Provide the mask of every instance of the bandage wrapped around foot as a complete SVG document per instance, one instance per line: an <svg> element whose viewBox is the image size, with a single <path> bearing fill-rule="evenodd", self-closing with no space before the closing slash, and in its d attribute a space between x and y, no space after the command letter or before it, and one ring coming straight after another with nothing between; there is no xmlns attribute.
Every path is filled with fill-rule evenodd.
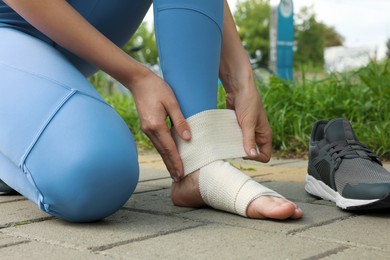
<svg viewBox="0 0 390 260"><path fill-rule="evenodd" d="M208 110L197 114L187 119L192 135L191 141L187 142L182 140L174 130L173 136L179 151L184 166L185 176L199 169L199 187L202 198L205 203L216 209L222 210L241 215L246 217L247 208L252 201L261 196L267 195L278 197L284 197L279 194L267 188L253 180L249 177L223 160L233 158L242 157L247 156L243 147L243 140L242 131L237 121L235 112L231 110Z"/></svg>

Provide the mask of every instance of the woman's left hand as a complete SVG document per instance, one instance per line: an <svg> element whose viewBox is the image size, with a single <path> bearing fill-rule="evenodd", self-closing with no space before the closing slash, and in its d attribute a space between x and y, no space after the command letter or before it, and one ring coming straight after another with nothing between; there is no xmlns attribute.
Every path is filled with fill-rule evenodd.
<svg viewBox="0 0 390 260"><path fill-rule="evenodd" d="M226 108L235 110L238 122L242 129L243 134L244 148L248 156L247 158L265 163L269 161L271 157L272 145L272 131L270 126L258 91L251 75L246 79L229 79L227 84L225 84L226 96Z"/></svg>

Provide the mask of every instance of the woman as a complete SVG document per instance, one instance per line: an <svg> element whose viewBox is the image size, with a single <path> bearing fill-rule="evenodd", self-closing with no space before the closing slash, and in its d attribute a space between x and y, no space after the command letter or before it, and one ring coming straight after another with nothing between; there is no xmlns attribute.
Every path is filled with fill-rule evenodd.
<svg viewBox="0 0 390 260"><path fill-rule="evenodd" d="M134 190L138 179L137 151L131 135L123 121L100 97L86 79L99 68L118 80L131 91L135 99L143 130L161 155L172 178L172 201L179 206L201 207L207 204L219 209L254 218L297 219L304 214L295 204L250 179L222 160L237 156L244 156L264 163L270 159L271 145L271 130L254 83L248 58L240 42L227 2L222 0L154 0L154 9L156 35L164 81L119 49L136 30L151 4L149 0L110 1L88 0L83 1L69 0L5 0L0 2L0 126L0 179L35 203L46 212L70 221L85 222L101 219L117 211L128 199ZM228 107L233 110L215 110L218 73L226 89ZM174 126L171 132L164 121L168 115Z"/></svg>

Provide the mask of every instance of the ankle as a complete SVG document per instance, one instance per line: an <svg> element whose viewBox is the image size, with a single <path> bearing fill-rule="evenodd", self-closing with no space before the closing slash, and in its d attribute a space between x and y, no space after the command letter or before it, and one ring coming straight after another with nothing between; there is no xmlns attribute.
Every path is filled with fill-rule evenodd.
<svg viewBox="0 0 390 260"><path fill-rule="evenodd" d="M202 207L206 205L201 197L199 189L199 169L183 178L180 182L173 182L171 189L171 200L175 206L190 207Z"/></svg>

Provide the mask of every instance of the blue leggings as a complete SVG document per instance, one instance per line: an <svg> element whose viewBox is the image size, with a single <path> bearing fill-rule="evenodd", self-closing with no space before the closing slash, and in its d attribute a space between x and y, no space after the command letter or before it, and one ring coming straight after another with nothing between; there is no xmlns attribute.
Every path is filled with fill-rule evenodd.
<svg viewBox="0 0 390 260"><path fill-rule="evenodd" d="M124 122L116 113L98 94L86 78L96 71L94 67L70 53L41 34L19 27L2 16L0 7L0 179L36 204L47 213L74 222L87 222L101 219L117 211L131 196L138 181L139 171L137 151L132 135ZM154 0L154 8L156 36L164 78L174 91L185 117L215 107L223 21L223 0ZM151 4L150 0L104 1L91 0L75 1L69 0L70 4L94 26L119 46L125 44L138 27Z"/></svg>

